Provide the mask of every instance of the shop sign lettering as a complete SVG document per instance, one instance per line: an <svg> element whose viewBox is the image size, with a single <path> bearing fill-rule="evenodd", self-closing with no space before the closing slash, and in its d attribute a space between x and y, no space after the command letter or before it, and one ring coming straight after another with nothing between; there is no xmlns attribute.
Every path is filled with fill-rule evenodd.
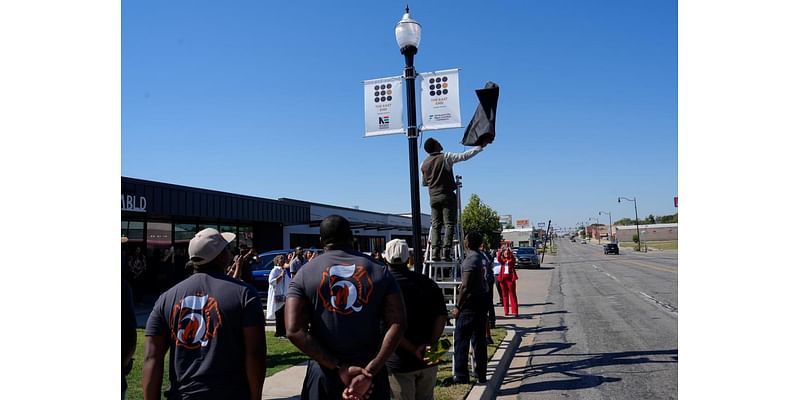
<svg viewBox="0 0 800 400"><path fill-rule="evenodd" d="M146 198L143 196L128 195L122 194L121 197L121 207L123 211L146 212L147 202Z"/></svg>

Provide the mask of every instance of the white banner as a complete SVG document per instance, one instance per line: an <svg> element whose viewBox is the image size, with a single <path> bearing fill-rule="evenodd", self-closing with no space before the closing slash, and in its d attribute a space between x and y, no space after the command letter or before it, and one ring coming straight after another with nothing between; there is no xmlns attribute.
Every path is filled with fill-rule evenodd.
<svg viewBox="0 0 800 400"><path fill-rule="evenodd" d="M420 73L421 81L421 108L422 130L432 130L462 127L461 123L460 110L458 68L440 71Z"/></svg>
<svg viewBox="0 0 800 400"><path fill-rule="evenodd" d="M402 90L401 86L402 78L398 76L364 81L365 121L365 136L374 136L400 133L404 133L403 122L403 107Z"/></svg>

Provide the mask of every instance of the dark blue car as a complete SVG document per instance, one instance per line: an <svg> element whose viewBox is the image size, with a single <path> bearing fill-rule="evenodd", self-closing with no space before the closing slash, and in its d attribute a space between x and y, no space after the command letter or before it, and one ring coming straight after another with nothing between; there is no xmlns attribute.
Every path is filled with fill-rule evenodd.
<svg viewBox="0 0 800 400"><path fill-rule="evenodd" d="M274 266L274 258L278 255L286 255L295 251L293 249L286 249L282 250L274 250L258 254L260 262L251 266L251 273L254 281L254 285L258 291L261 297L266 297L269 287L269 275ZM310 250L320 254L322 250L310 248L311 249L305 249L304 252Z"/></svg>
<svg viewBox="0 0 800 400"><path fill-rule="evenodd" d="M268 291L269 285L268 281L270 273L274 266L274 258L278 255L286 255L294 251L293 249L287 249L283 250L274 250L258 254L260 262L251 266L251 273L254 281L254 285L262 297L266 296Z"/></svg>

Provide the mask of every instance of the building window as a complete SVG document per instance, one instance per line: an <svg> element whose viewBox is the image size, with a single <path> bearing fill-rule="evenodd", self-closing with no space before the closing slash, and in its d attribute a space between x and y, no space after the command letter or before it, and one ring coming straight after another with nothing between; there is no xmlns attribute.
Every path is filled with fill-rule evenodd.
<svg viewBox="0 0 800 400"><path fill-rule="evenodd" d="M144 242L144 221L130 221L122 220L121 230L122 236L126 236L128 238L128 242Z"/></svg>
<svg viewBox="0 0 800 400"><path fill-rule="evenodd" d="M289 247L292 248L299 246L305 248L320 248L320 236L317 234L299 234L291 233L289 240Z"/></svg>
<svg viewBox="0 0 800 400"><path fill-rule="evenodd" d="M239 244L244 244L251 248L253 247L253 228L250 226L238 226L238 240Z"/></svg>
<svg viewBox="0 0 800 400"><path fill-rule="evenodd" d="M370 253L375 251L379 251L383 252L385 248L385 237L381 236L355 236L355 250L361 252Z"/></svg>
<svg viewBox="0 0 800 400"><path fill-rule="evenodd" d="M168 247L172 245L172 224L160 222L147 222L147 241L148 247Z"/></svg>
<svg viewBox="0 0 800 400"><path fill-rule="evenodd" d="M198 230L198 232L204 229L208 228L212 228L219 231L220 232L224 232L224 231L219 229L219 225L217 224L200 224Z"/></svg>
<svg viewBox="0 0 800 400"><path fill-rule="evenodd" d="M392 234L390 239L401 239L406 241L409 247L411 247L412 246L413 240L412 241L413 236L411 235L404 235ZM427 235L423 235L421 240L421 244L426 244L428 239Z"/></svg>
<svg viewBox="0 0 800 400"><path fill-rule="evenodd" d="M196 224L175 224L175 229L174 240L176 244L182 243L188 243L194 236L198 232Z"/></svg>

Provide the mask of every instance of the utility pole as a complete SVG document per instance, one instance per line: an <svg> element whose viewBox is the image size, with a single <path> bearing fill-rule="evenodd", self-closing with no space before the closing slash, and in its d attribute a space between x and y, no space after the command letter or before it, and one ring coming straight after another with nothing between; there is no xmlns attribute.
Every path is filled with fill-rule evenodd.
<svg viewBox="0 0 800 400"><path fill-rule="evenodd" d="M545 233L545 238L543 246L543 250L542 257L540 264L540 265L543 264L544 258L547 248L547 240L549 236L549 233L551 220L548 220L548 224L547 229Z"/></svg>

